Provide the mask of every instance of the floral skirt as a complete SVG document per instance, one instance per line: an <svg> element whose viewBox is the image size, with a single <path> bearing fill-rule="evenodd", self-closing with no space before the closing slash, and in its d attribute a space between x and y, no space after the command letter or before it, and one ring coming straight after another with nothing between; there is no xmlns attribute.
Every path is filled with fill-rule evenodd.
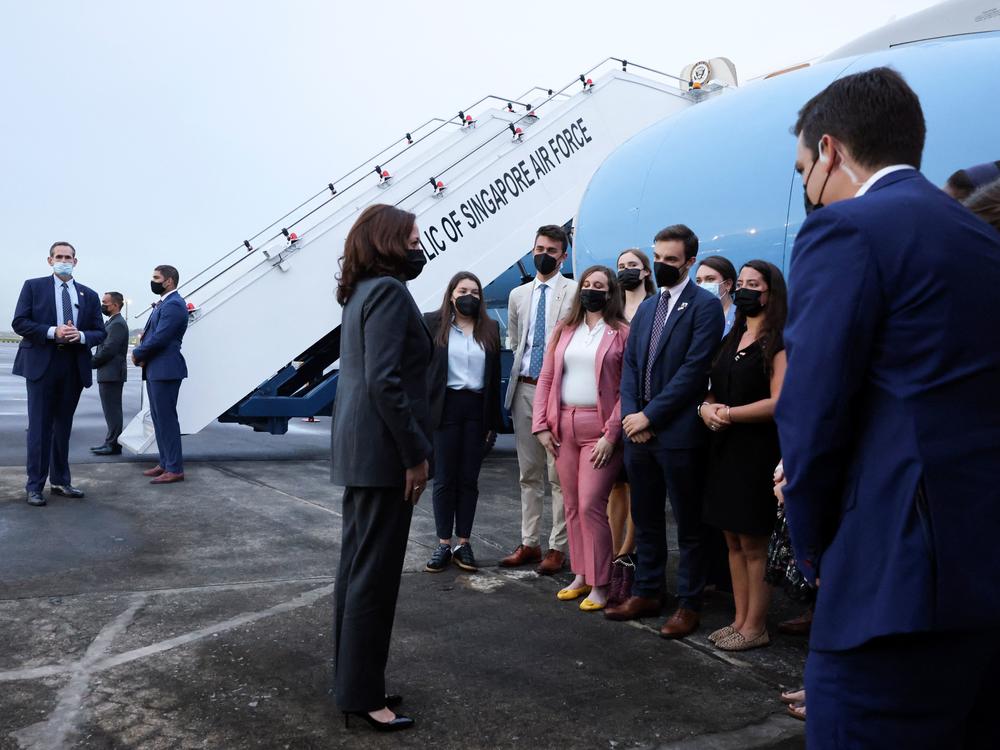
<svg viewBox="0 0 1000 750"><path fill-rule="evenodd" d="M812 604L815 599L816 589L808 583L798 567L793 552L783 505L778 505L775 524L769 543L765 576L766 582L774 586L782 587L790 598L801 603Z"/></svg>

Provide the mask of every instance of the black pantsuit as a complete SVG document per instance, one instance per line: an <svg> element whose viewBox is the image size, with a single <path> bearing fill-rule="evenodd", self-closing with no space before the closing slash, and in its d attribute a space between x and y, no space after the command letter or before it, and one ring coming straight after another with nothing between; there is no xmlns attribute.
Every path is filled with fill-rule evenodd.
<svg viewBox="0 0 1000 750"><path fill-rule="evenodd" d="M384 675L412 510L405 498L406 469L417 467L430 458L426 372L431 359L432 341L416 305L402 281L388 276L360 280L344 308L341 329L341 362L332 428L332 480L344 487L341 555L336 590L336 626L335 683L337 704L343 711L373 711L385 707Z"/></svg>
<svg viewBox="0 0 1000 750"><path fill-rule="evenodd" d="M341 555L336 584L336 640L335 689L339 706L342 711L372 711L385 707L384 673L387 661L403 563L413 507L404 501L403 490L396 488L348 488L343 495L343 530Z"/></svg>
<svg viewBox="0 0 1000 750"><path fill-rule="evenodd" d="M471 536L478 498L478 478L484 454L486 431L483 419L483 394L472 391L447 389L441 421L433 435L435 470L433 505L436 529L439 539L449 539L454 535L465 540Z"/></svg>

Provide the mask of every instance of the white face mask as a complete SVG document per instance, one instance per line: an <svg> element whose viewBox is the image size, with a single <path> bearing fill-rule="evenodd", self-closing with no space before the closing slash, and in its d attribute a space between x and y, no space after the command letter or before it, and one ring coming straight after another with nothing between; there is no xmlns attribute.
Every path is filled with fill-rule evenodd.
<svg viewBox="0 0 1000 750"><path fill-rule="evenodd" d="M53 270L56 275L63 276L73 276L74 264L70 262L57 262L52 265Z"/></svg>
<svg viewBox="0 0 1000 750"><path fill-rule="evenodd" d="M703 281L697 285L714 295L714 296L719 297L720 295L720 282Z"/></svg>

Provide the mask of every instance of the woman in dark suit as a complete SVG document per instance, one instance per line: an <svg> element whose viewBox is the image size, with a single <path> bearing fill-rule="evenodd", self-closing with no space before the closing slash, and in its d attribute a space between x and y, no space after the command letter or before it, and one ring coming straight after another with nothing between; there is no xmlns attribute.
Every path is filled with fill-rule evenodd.
<svg viewBox="0 0 1000 750"><path fill-rule="evenodd" d="M438 545L426 566L427 572L441 572L453 561L460 569L472 572L479 570L469 541L478 499L478 479L488 433L501 428L500 395L499 324L487 315L481 283L473 273L459 272L449 282L440 310L425 314L425 321L434 338L435 347L428 382L434 451L434 477L433 504ZM458 545L452 550L452 534L458 537Z"/></svg>
<svg viewBox="0 0 1000 750"><path fill-rule="evenodd" d="M404 282L416 278L425 262L414 215L387 205L374 205L363 211L346 238L336 298L344 307L341 328L341 361L332 430L332 479L344 487L342 548L336 587L336 701L346 717L357 715L382 732L410 728L415 722L390 710L403 699L386 694L384 674L412 511L428 481L428 461L431 451L426 382L433 347L429 332Z"/></svg>

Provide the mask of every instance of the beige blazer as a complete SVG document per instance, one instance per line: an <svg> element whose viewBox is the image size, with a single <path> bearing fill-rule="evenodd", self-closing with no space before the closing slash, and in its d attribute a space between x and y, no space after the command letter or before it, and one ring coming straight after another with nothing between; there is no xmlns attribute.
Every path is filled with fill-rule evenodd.
<svg viewBox="0 0 1000 750"><path fill-rule="evenodd" d="M513 401L526 341L530 333L522 330L529 318L529 308L534 280L517 287L511 291L508 304L508 335L507 346L515 354L505 399L505 408L510 409ZM550 342L552 333L557 323L569 314L577 286L576 282L559 274L550 280L554 296L547 306L546 329L546 346Z"/></svg>

